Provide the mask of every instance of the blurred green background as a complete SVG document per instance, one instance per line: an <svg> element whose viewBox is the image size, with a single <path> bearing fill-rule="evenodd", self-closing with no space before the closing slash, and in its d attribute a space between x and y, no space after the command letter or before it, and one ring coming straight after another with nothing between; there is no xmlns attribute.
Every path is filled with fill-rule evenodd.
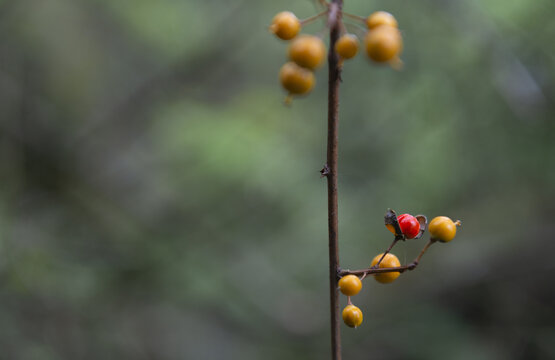
<svg viewBox="0 0 555 360"><path fill-rule="evenodd" d="M317 13L316 1L112 0L1 0L0 5L0 354L1 360L112 359L329 359L329 326L326 182L318 176L325 160L327 69L318 70L316 90L286 108L276 74L286 59L286 43L271 36L266 28L277 11L292 10L302 19ZM345 0L344 10L364 17L376 10L391 11L397 18L404 35L403 72L372 64L362 54L345 64L340 105L340 261L343 268L363 268L392 241L382 221L386 208L429 216L446 215L464 222L454 242L433 246L419 267L388 286L365 279L362 293L352 299L364 312L364 324L354 331L342 325L344 359L555 359L555 222L555 4L553 0L391 1ZM403 243L394 251L403 263L412 260L426 240ZM324 26L318 21L302 31L318 34Z"/></svg>

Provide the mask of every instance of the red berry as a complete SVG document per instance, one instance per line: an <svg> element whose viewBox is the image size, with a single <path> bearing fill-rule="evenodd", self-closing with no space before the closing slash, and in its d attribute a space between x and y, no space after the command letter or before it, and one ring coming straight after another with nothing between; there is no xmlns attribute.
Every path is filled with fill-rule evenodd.
<svg viewBox="0 0 555 360"><path fill-rule="evenodd" d="M398 217L398 220L401 230L407 239L413 239L419 234L420 230L420 225L417 219L413 216L409 214L403 214Z"/></svg>

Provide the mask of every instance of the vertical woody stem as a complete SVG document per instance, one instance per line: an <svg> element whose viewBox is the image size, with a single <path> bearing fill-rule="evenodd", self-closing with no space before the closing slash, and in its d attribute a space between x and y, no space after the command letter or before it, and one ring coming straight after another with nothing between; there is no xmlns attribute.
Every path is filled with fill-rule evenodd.
<svg viewBox="0 0 555 360"><path fill-rule="evenodd" d="M333 0L330 4L329 11L328 23L330 31L330 39L328 57L329 72L328 107L327 163L328 206L329 248L329 266L331 322L331 338L332 360L341 360L340 317L338 282L339 265L338 232L338 207L337 184L338 140L338 122L340 71L338 64L338 57L334 49L337 40L339 36L339 23L342 4L342 0Z"/></svg>

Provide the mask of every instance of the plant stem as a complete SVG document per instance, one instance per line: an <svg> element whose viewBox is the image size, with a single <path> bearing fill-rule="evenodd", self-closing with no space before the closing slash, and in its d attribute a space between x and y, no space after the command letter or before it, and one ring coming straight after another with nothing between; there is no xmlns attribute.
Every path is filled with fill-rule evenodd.
<svg viewBox="0 0 555 360"><path fill-rule="evenodd" d="M328 97L328 118L327 153L327 163L324 169L327 177L328 189L328 217L329 239L329 268L330 290L331 328L331 340L332 360L341 360L340 317L338 284L339 262L338 239L338 202L337 189L338 135L338 122L340 71L338 64L339 60L334 48L340 32L339 22L342 4L342 0L333 0L330 4L329 10L328 23L330 31L330 37L328 57L329 72Z"/></svg>

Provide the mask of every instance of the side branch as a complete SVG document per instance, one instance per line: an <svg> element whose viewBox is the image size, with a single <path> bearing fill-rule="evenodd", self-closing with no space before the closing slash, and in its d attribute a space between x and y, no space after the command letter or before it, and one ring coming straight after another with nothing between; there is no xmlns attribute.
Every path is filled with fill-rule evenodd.
<svg viewBox="0 0 555 360"><path fill-rule="evenodd" d="M408 271L412 270L416 268L419 262L414 262L405 266L386 268L373 268L375 267L365 269L357 270L341 270L338 275L341 277L348 275L353 275L362 276L374 274L394 272L398 272L402 273L408 270Z"/></svg>
<svg viewBox="0 0 555 360"><path fill-rule="evenodd" d="M431 245L437 241L430 239L426 244L416 259L410 264L398 267L394 267L380 268L376 266L371 267L366 269L356 270L342 270L338 271L338 276L341 277L348 275L353 275L360 276L363 278L369 275L382 273L397 272L402 273L406 271L411 271L415 269L418 265L421 259ZM389 250L395 245L398 240L394 240L388 250ZM380 263L383 258L385 256L381 256Z"/></svg>

